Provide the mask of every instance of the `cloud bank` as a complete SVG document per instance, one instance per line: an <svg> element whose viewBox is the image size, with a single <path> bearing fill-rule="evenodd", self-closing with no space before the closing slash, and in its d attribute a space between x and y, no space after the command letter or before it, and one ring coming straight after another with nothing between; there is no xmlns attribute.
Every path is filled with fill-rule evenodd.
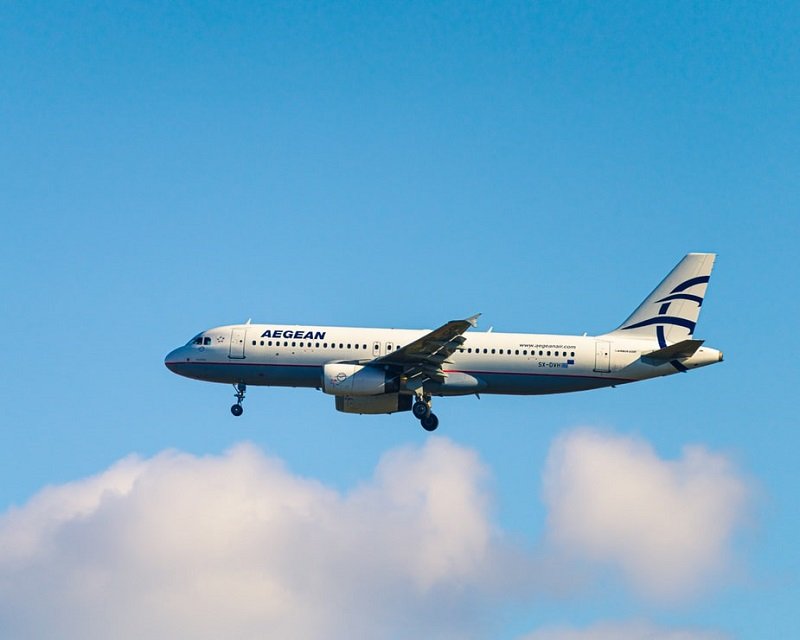
<svg viewBox="0 0 800 640"><path fill-rule="evenodd" d="M567 576L588 556L592 562L616 563L630 574L634 585L658 592L701 581L719 567L744 498L743 484L724 457L693 449L679 463L661 461L644 443L590 432L574 432L558 440L549 455L545 477L545 498L549 512L547 537L560 553L539 555L513 547L491 517L492 496L487 488L488 471L474 451L442 438L431 437L424 446L400 448L383 455L369 481L345 493L291 472L283 463L252 445L239 445L220 456L200 457L169 451L148 459L129 456L98 475L41 491L26 504L0 514L0 626L4 638L204 638L492 638L491 616L507 601L577 591Z"/></svg>
<svg viewBox="0 0 800 640"><path fill-rule="evenodd" d="M371 481L344 496L313 480L297 476L253 446L239 445L220 457L198 457L168 451L149 460L129 457L94 478L42 491L24 507L6 513L0 521L0 619L8 637L52 637L55 628L60 638L265 638L379 637L388 631L412 633L417 624L432 632L472 634L471 593L491 573L492 531L487 514L489 497L482 486L486 471L474 453L443 439L431 439L423 449L399 449L383 457Z"/></svg>
<svg viewBox="0 0 800 640"><path fill-rule="evenodd" d="M618 569L636 590L648 597L661 600L688 599L706 587L729 567L730 545L735 530L745 516L750 494L747 483L725 456L713 453L700 446L685 447L681 459L672 461L660 459L649 444L640 439L603 434L592 430L577 430L562 436L552 446L545 469L543 495L548 511L547 535L550 542L570 555Z"/></svg>

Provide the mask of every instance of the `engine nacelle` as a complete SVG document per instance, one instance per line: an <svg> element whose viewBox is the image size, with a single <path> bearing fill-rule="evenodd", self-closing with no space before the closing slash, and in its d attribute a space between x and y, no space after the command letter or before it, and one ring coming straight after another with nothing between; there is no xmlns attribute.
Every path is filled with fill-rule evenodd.
<svg viewBox="0 0 800 640"><path fill-rule="evenodd" d="M371 396L397 392L399 385L394 376L383 370L378 368L359 365L339 363L330 363L323 366L323 392L338 396Z"/></svg>
<svg viewBox="0 0 800 640"><path fill-rule="evenodd" d="M386 414L403 411L410 411L412 406L413 396L407 394L389 393L384 395L359 397L347 396L338 396L335 398L336 408L340 412L363 414Z"/></svg>

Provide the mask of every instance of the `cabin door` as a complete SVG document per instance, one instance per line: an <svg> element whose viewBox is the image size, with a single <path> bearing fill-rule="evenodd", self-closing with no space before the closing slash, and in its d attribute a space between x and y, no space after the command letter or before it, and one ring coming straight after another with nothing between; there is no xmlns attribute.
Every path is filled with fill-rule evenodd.
<svg viewBox="0 0 800 640"><path fill-rule="evenodd" d="M607 341L598 340L596 343L596 357L594 371L599 372L610 372L610 343Z"/></svg>
<svg viewBox="0 0 800 640"><path fill-rule="evenodd" d="M244 351L246 330L242 328L234 328L231 332L229 358L240 359L245 358Z"/></svg>

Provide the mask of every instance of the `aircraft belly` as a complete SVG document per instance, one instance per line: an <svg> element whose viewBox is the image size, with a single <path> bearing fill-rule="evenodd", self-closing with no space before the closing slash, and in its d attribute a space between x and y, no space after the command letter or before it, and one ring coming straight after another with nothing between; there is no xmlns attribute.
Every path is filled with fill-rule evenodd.
<svg viewBox="0 0 800 640"><path fill-rule="evenodd" d="M480 393L494 394L535 395L553 394L595 389L623 383L628 381L603 377L551 374L530 374L481 372L473 374L486 382L486 386Z"/></svg>

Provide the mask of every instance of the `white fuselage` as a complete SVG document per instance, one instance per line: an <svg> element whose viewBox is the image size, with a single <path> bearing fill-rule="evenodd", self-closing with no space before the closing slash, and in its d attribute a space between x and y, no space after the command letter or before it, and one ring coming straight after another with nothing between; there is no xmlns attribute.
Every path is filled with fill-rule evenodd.
<svg viewBox="0 0 800 640"><path fill-rule="evenodd" d="M424 390L433 395L445 396L477 393L534 395L578 391L617 385L676 373L680 370L668 362L649 364L641 357L660 348L655 339L509 333L471 331L464 334L465 341L441 367L447 377L443 383L427 380ZM330 363L343 362L368 363L414 341L428 333L424 330L247 324L222 326L206 331L167 355L165 365L176 373L194 379L235 384L323 388L323 366ZM701 347L691 357L680 360L684 368L695 368L722 361L722 353L714 349ZM400 393L413 393L412 389L401 389Z"/></svg>
<svg viewBox="0 0 800 640"><path fill-rule="evenodd" d="M234 416L243 415L242 402L248 385L318 388L335 397L336 410L350 413L371 414L411 411L428 432L436 429L440 420L431 410L431 397L487 393L526 395L561 393L613 386L689 370L722 361L722 352L702 347L703 341L693 337L715 259L714 253L688 253L620 326L608 333L593 337L585 336L478 332L473 330L480 314L450 321L433 330L414 330L261 324L228 325L207 330L168 354L164 362L172 372L194 379L235 384L237 403L230 408Z"/></svg>

